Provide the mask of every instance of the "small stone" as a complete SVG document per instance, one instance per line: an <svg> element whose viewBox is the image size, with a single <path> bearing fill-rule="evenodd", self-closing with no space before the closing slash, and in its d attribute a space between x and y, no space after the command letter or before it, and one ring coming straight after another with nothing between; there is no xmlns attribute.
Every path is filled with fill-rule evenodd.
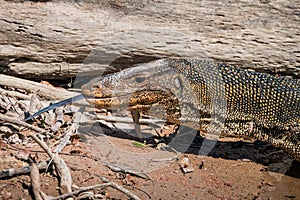
<svg viewBox="0 0 300 200"><path fill-rule="evenodd" d="M251 162L251 160L249 159L243 158L245 159L241 159L242 162Z"/></svg>
<svg viewBox="0 0 300 200"><path fill-rule="evenodd" d="M22 143L22 141L19 136L18 134L14 134L10 136L9 135L8 142L14 144L18 144Z"/></svg>
<svg viewBox="0 0 300 200"><path fill-rule="evenodd" d="M191 163L190 162L188 157L184 157L180 162L180 166L183 172L185 173L189 173L194 171L194 169Z"/></svg>

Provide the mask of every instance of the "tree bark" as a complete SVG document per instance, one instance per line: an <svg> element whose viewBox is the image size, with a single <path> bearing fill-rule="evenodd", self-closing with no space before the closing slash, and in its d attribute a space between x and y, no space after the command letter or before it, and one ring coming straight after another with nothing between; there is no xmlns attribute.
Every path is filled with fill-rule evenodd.
<svg viewBox="0 0 300 200"><path fill-rule="evenodd" d="M79 72L86 72L93 71L92 75L107 73L117 71L135 63L146 62L154 59L171 56L186 57L197 57L203 59L212 59L273 74L290 75L300 79L300 22L300 3L296 1L284 1L280 0L272 1L265 0L233 1L192 0L182 1L169 0L163 1L131 1L127 0L95 1L76 1L72 2L56 1L39 2L25 1L8 1L0 0L0 69L2 73L29 78L54 79L62 77L74 77Z"/></svg>

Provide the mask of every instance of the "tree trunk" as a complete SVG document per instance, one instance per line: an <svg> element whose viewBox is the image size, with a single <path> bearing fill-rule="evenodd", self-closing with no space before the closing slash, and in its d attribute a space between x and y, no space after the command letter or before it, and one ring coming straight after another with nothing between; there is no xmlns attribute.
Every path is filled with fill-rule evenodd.
<svg viewBox="0 0 300 200"><path fill-rule="evenodd" d="M23 1L8 1L0 0L0 69L2 73L29 78L54 79L62 77L74 77L79 72L97 71L97 74L112 72L128 67L135 63L146 62L158 58L171 56L188 57L197 57L203 59L213 59L247 68L252 68L258 71L274 74L290 75L299 78L300 74L300 22L300 2L279 0L273 1L264 0L256 1L222 1L198 0L177 1L173 0L159 1L131 1L127 0L95 1L78 1L74 2L54 1L41 2Z"/></svg>

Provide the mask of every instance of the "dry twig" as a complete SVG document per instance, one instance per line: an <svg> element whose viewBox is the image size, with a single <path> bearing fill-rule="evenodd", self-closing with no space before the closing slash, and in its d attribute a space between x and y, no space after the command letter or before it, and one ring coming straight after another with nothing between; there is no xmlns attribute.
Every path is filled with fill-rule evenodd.
<svg viewBox="0 0 300 200"><path fill-rule="evenodd" d="M131 198L135 200L140 200L140 198L130 191L119 185L113 182L112 182L106 178L104 177L100 177L103 181L110 184L110 186L122 192Z"/></svg>
<svg viewBox="0 0 300 200"><path fill-rule="evenodd" d="M30 96L22 93L20 92L15 91L5 90L1 88L0 89L0 93L3 94L8 95L12 97L18 98L19 99L30 100Z"/></svg>
<svg viewBox="0 0 300 200"><path fill-rule="evenodd" d="M0 172L0 179L6 178L19 175L26 174L30 172L31 172L32 168L31 166L25 166L27 167L23 167L18 169L11 168L7 170L2 170L4 171ZM37 166L39 170L45 170L47 168L49 161L49 160L47 161L43 161L38 163Z"/></svg>
<svg viewBox="0 0 300 200"><path fill-rule="evenodd" d="M40 194L40 179L39 170L37 166L33 161L32 163L30 177L31 181L32 191L36 200L43 200L42 196Z"/></svg>
<svg viewBox="0 0 300 200"><path fill-rule="evenodd" d="M95 121L98 121L103 120L107 122L111 122L128 123L133 123L133 122L132 118L126 117L109 116L105 115L97 115L97 119L99 119ZM156 119L140 119L140 124L144 124L149 125L147 124L157 125L157 123L165 123L165 121L164 120Z"/></svg>
<svg viewBox="0 0 300 200"><path fill-rule="evenodd" d="M78 124L74 123L73 123L69 129L67 130L65 135L61 142L56 148L54 151L56 153L60 153L65 146L66 146L69 141L70 137L75 133L78 127Z"/></svg>
<svg viewBox="0 0 300 200"><path fill-rule="evenodd" d="M8 122L14 124L22 126L30 129L36 131L34 132L38 132L42 134L48 133L47 132L47 131L38 127L31 125L23 121L18 120L4 115L2 114L0 114L0 120Z"/></svg>
<svg viewBox="0 0 300 200"><path fill-rule="evenodd" d="M73 190L71 189L72 181L71 174L69 169L64 161L58 154L52 153L51 149L41 140L34 134L30 134L30 138L31 136L43 149L49 156L52 159L58 173L60 177L60 184L61 190L66 192L70 192ZM47 132L37 127L33 126L21 121L8 117L4 115L0 114L0 119L11 123L16 124L27 127L35 131L36 131L44 133Z"/></svg>
<svg viewBox="0 0 300 200"><path fill-rule="evenodd" d="M49 156L52 159L57 171L60 178L60 187L63 193L66 192L70 192L72 191L71 187L72 185L72 179L70 171L64 160L56 153L52 153L51 149L41 140L35 135L33 134L29 135L40 145Z"/></svg>
<svg viewBox="0 0 300 200"><path fill-rule="evenodd" d="M64 118L63 111L61 107L55 109L56 120L55 124L51 126L51 130L55 132L58 131L58 130L62 125L64 122Z"/></svg>
<svg viewBox="0 0 300 200"><path fill-rule="evenodd" d="M93 186L83 187L75 191L67 193L64 194L59 196L50 198L49 200L55 200L64 199L68 197L70 197L74 195L77 195L83 192L98 188L103 188L109 186L111 186L111 183L105 183L101 184L98 184Z"/></svg>

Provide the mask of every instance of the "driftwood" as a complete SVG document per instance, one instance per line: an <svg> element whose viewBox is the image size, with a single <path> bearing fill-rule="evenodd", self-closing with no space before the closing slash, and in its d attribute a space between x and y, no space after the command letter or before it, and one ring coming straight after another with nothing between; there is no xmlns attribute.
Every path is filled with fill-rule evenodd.
<svg viewBox="0 0 300 200"><path fill-rule="evenodd" d="M34 82L32 81L22 79L6 75L0 74L0 85L15 88L21 89L29 91L36 93L38 93L42 96L46 98L51 100L64 99L72 97L78 95L78 93L69 91L66 90L61 88L57 88L43 84Z"/></svg>
<svg viewBox="0 0 300 200"><path fill-rule="evenodd" d="M165 1L74 1L8 1L0 0L0 69L2 73L20 76L27 78L40 78L47 79L76 76L78 72L84 72L97 70L99 74L116 71L129 66L134 63L145 62L158 58L170 56L197 57L222 61L232 64L236 64L259 71L300 77L300 37L299 33L300 19L300 3L295 1L269 1L265 0L255 1L212 1L206 0L198 1L194 0L182 1L169 0Z"/></svg>

